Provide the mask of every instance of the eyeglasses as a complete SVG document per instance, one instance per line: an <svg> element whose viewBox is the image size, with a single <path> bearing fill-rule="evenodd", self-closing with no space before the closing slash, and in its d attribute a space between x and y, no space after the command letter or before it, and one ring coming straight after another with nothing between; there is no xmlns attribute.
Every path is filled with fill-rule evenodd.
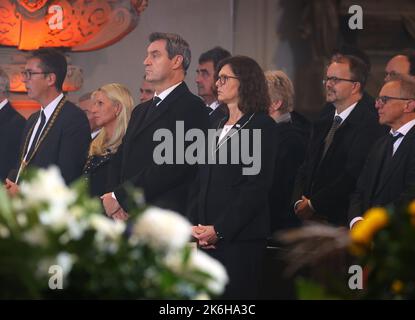
<svg viewBox="0 0 415 320"><path fill-rule="evenodd" d="M388 80L397 78L400 74L399 73L395 71L390 71L392 72L385 72L385 76L384 79Z"/></svg>
<svg viewBox="0 0 415 320"><path fill-rule="evenodd" d="M48 74L51 72L35 72L27 70L23 71L22 70L21 74L24 79L29 80L31 79L32 75L39 74Z"/></svg>
<svg viewBox="0 0 415 320"><path fill-rule="evenodd" d="M380 103L384 105L385 104L390 100L402 100L404 101L415 100L415 98L405 98L395 97L385 96L381 96L376 98L376 103Z"/></svg>
<svg viewBox="0 0 415 320"><path fill-rule="evenodd" d="M239 78L237 77L225 75L219 75L217 79L221 85L227 84L226 83L230 78L233 79L238 79L239 81Z"/></svg>
<svg viewBox="0 0 415 320"><path fill-rule="evenodd" d="M330 80L334 85L338 84L340 81L355 82L359 82L351 79L340 78L336 77L327 77L322 81L323 85L326 85Z"/></svg>

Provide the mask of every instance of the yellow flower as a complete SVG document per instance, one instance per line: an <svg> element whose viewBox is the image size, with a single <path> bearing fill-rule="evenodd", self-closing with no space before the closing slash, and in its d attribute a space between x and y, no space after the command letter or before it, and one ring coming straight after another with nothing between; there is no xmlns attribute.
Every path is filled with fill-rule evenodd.
<svg viewBox="0 0 415 320"><path fill-rule="evenodd" d="M387 224L389 220L387 212L384 208L372 208L367 211L363 216L363 220L356 223L353 227L350 232L350 236L353 242L359 244L368 245L377 231L383 228Z"/></svg>
<svg viewBox="0 0 415 320"><path fill-rule="evenodd" d="M404 287L404 286L403 282L399 280L395 280L395 282L394 280L391 286L392 291L397 294L401 293Z"/></svg>
<svg viewBox="0 0 415 320"><path fill-rule="evenodd" d="M408 213L412 216L414 217L415 215L415 200L411 202L408 207Z"/></svg>

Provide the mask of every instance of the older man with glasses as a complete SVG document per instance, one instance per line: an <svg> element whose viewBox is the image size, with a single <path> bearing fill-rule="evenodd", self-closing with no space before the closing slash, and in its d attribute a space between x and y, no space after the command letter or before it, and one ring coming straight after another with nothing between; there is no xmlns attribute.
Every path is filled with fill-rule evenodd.
<svg viewBox="0 0 415 320"><path fill-rule="evenodd" d="M340 55L333 58L328 66L324 83L326 91L327 110L323 112L321 117L314 125L306 159L299 171L294 190L293 204L296 215L304 221L309 220L318 220L341 226L347 226L347 212L349 205L349 196L354 191L357 179L364 164L368 149L385 130L379 125L373 106L366 99L362 99L364 88L368 74L368 66L360 58L350 55Z"/></svg>
<svg viewBox="0 0 415 320"><path fill-rule="evenodd" d="M375 103L379 114L379 122L391 128L389 134L378 140L369 155L365 166L359 178L356 190L352 196L349 211L350 226L353 227L367 209L377 206L386 206L392 204L399 205L404 204L415 198L415 82L403 77L399 79L390 81L383 86Z"/></svg>

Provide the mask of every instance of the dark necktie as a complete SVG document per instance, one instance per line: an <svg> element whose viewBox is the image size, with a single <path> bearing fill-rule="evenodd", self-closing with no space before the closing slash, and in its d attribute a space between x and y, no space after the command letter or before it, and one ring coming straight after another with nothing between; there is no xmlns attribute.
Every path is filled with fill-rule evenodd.
<svg viewBox="0 0 415 320"><path fill-rule="evenodd" d="M324 141L324 149L321 158L322 159L324 158L333 140L335 132L339 127L342 121L342 119L341 117L336 115L334 119L331 127Z"/></svg>
<svg viewBox="0 0 415 320"><path fill-rule="evenodd" d="M386 156L387 161L389 161L392 159L393 155L394 144L397 140L403 136L403 134L399 133L398 133L395 135L389 134L388 137L387 153Z"/></svg>
<svg viewBox="0 0 415 320"><path fill-rule="evenodd" d="M401 133L399 133L395 135L395 136L391 134L388 134L387 138L385 154L384 155L383 162L381 166L381 169L379 173L379 181L377 182L383 182L386 177L386 173L390 171L388 169L392 161L393 155L393 148L394 144L397 140L398 139L403 136ZM380 186L382 184L376 183Z"/></svg>
<svg viewBox="0 0 415 320"><path fill-rule="evenodd" d="M40 123L38 127L33 140L30 148L27 154L26 159L27 160L29 160L31 157L35 149L35 147L38 141L40 134L41 133L46 121L46 117L42 109L40 112Z"/></svg>
<svg viewBox="0 0 415 320"><path fill-rule="evenodd" d="M145 117L145 121L147 121L156 110L157 108L157 104L162 100L157 96L155 96L152 100L152 102L148 109Z"/></svg>

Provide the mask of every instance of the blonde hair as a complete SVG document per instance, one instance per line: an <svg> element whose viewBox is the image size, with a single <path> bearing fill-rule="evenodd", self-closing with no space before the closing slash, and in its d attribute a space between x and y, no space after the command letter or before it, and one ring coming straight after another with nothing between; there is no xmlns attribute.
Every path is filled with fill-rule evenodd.
<svg viewBox="0 0 415 320"><path fill-rule="evenodd" d="M292 83L288 76L284 72L280 70L273 71L265 71L265 77L267 81L269 95L272 103L278 100L282 100L282 105L280 111L283 113L291 112L294 108L294 88Z"/></svg>
<svg viewBox="0 0 415 320"><path fill-rule="evenodd" d="M116 152L121 143L126 132L133 108L134 104L130 91L124 86L118 83L112 83L102 86L91 94L92 98L94 98L97 92L102 92L114 103L119 103L121 107L121 110L116 119L116 126L112 137L108 141L106 135L105 128L102 128L100 132L90 145L89 156L96 155L103 155L108 151L112 153Z"/></svg>

